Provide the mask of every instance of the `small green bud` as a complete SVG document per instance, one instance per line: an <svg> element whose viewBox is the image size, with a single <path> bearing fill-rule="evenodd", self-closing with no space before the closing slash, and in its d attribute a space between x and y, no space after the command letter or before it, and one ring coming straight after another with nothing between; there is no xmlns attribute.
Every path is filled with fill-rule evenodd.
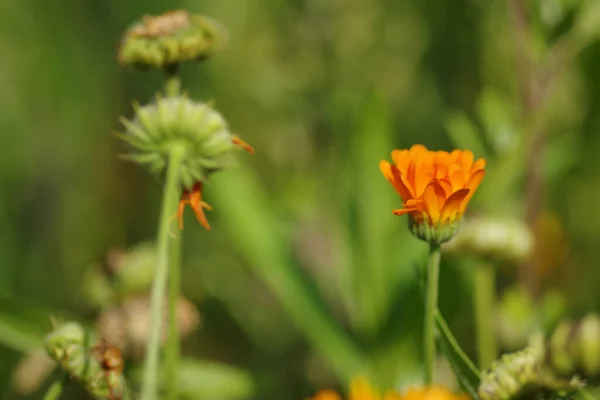
<svg viewBox="0 0 600 400"><path fill-rule="evenodd" d="M128 30L122 40L118 57L121 64L143 67L165 68L174 66L183 62L204 59L224 47L225 29L215 21L200 15L190 15L187 11L179 10L156 16L144 16L141 21L134 23Z"/></svg>
<svg viewBox="0 0 600 400"><path fill-rule="evenodd" d="M45 346L48 353L57 363L62 370L69 375L72 380L76 381L91 394L98 399L109 399L120 398L125 388L125 383L122 373L122 364L118 364L118 368L112 369L106 367L103 358L99 358L96 353L96 342L93 333L86 331L80 324L69 322L60 326L47 336L45 340ZM122 363L118 349L114 349L117 363Z"/></svg>

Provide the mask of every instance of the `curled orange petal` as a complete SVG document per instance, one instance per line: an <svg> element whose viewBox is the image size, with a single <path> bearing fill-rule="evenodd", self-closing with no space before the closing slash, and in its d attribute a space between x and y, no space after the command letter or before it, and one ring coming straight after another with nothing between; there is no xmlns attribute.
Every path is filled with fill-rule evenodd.
<svg viewBox="0 0 600 400"><path fill-rule="evenodd" d="M212 210L212 207L202 200L202 182L198 182L193 186L192 190L185 190L182 194L179 202L177 216L180 230L184 228L183 218L186 204L189 205L192 209L199 223L207 230L211 229L210 225L204 213L204 209Z"/></svg>
<svg viewBox="0 0 600 400"><path fill-rule="evenodd" d="M249 144L237 136L234 136L232 140L232 143L239 146L251 154L254 154L255 152L254 147Z"/></svg>

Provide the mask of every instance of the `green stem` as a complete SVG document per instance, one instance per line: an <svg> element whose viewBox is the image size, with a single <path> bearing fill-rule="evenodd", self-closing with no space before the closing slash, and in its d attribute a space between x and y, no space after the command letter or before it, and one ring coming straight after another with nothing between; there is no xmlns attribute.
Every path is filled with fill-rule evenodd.
<svg viewBox="0 0 600 400"><path fill-rule="evenodd" d="M60 379L60 380L55 381L48 389L46 393L43 398L43 400L58 400L62 393L65 380L64 379Z"/></svg>
<svg viewBox="0 0 600 400"><path fill-rule="evenodd" d="M435 314L437 310L438 296L439 267L440 261L440 249L439 245L431 245L430 248L427 272L427 289L425 310L424 344L425 366L425 385L428 386L433 383L433 374L436 355L435 326Z"/></svg>
<svg viewBox="0 0 600 400"><path fill-rule="evenodd" d="M168 97L174 97L179 95L181 88L181 81L178 72L178 66L172 66L165 69L166 79L164 84L165 92Z"/></svg>
<svg viewBox="0 0 600 400"><path fill-rule="evenodd" d="M497 352L497 346L494 328L495 295L495 272L493 266L489 264L484 264L475 266L474 287L474 307L477 342L478 365L481 370L488 368L496 358Z"/></svg>
<svg viewBox="0 0 600 400"><path fill-rule="evenodd" d="M181 241L176 238L171 238L170 253L170 269L168 299L168 337L165 350L165 354L167 383L167 399L172 400L176 400L178 395L178 373L180 353L180 349L177 319L177 303L180 295L181 279Z"/></svg>
<svg viewBox="0 0 600 400"><path fill-rule="evenodd" d="M169 162L164 190L157 242L157 253L155 275L153 283L151 298L151 321L147 351L145 357L141 399L147 400L157 400L158 388L159 351L161 338L161 325L163 314L163 302L166 295L169 260L170 229L172 217L176 212L180 188L179 180L181 163L184 151L183 147L179 145L172 145L169 154Z"/></svg>

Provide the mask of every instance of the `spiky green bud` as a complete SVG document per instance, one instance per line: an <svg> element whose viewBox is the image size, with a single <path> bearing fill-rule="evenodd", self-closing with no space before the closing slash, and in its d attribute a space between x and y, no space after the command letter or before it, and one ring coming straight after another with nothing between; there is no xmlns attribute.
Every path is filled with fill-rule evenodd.
<svg viewBox="0 0 600 400"><path fill-rule="evenodd" d="M173 146L179 146L184 154L180 166L181 186L186 189L192 188L196 182L204 182L209 174L225 167L233 164L233 150L240 148L240 142L230 131L224 118L208 104L191 100L184 96L162 98L157 96L156 101L148 105L135 107L135 115L132 120L122 118L121 120L126 129L125 133L118 136L130 144L131 152L124 157L145 166L153 175L164 176L169 154Z"/></svg>
<svg viewBox="0 0 600 400"><path fill-rule="evenodd" d="M537 393L543 398L550 398L550 394L564 395L576 391L584 385L578 378L562 379L553 374L543 363L543 352L540 346L534 346L522 351L505 355L498 361L494 362L489 370L483 373L478 392L481 400L507 400L517 398L525 393Z"/></svg>
<svg viewBox="0 0 600 400"><path fill-rule="evenodd" d="M187 61L200 60L211 55L224 46L225 29L215 21L200 15L190 15L187 11L179 10L156 16L144 16L141 21L134 23L125 34L120 47L118 57L121 64L142 67L164 68L174 66Z"/></svg>

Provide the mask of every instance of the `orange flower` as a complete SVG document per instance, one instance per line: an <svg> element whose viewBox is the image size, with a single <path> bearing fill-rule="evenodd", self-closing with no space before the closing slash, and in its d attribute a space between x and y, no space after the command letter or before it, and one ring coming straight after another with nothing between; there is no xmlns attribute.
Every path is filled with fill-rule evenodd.
<svg viewBox="0 0 600 400"><path fill-rule="evenodd" d="M422 145L414 145L408 150L393 150L392 155L393 165L383 159L380 163L380 168L384 176L395 188L403 201L403 208L392 211L397 215L409 214L413 224L417 226L420 231L450 227L462 217L467 205L483 178L484 174L485 160L481 159L474 161L473 153L468 150L455 150L451 152L441 151L430 151ZM450 236L437 241L441 242L449 239L454 232L452 231ZM417 235L422 238L427 235Z"/></svg>
<svg viewBox="0 0 600 400"><path fill-rule="evenodd" d="M431 386L427 388L416 388L410 389L403 395L394 391L388 391L382 395L370 385L366 379L362 378L355 378L350 385L350 392L348 400L469 400L469 396L462 394L456 395L443 386ZM329 390L323 390L309 400L342 400L341 396L336 392Z"/></svg>

